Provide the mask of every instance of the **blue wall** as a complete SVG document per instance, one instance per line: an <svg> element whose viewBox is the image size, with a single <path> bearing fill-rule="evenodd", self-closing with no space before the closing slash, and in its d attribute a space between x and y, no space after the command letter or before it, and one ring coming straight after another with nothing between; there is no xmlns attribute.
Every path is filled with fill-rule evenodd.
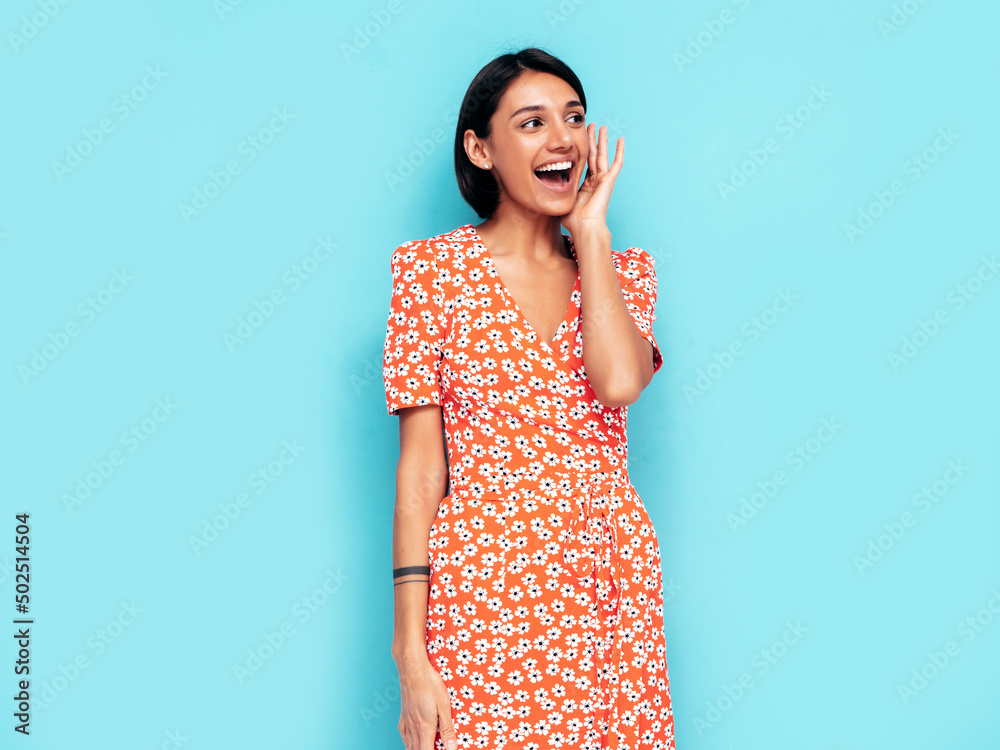
<svg viewBox="0 0 1000 750"><path fill-rule="evenodd" d="M630 413L631 473L662 539L668 655L679 748L996 748L1000 743L996 674L1000 668L999 273L996 235L998 6L989 2L724 0L659 4L566 0L548 3L101 2L13 1L0 15L4 127L0 213L2 337L0 488L5 509L0 590L5 616L14 613L15 512L30 513L32 717L26 747L400 748L398 680L389 650L392 635L391 530L398 421L386 414L380 362L390 291L389 256L398 245L478 221L455 188L450 146L459 102L475 72L498 53L536 44L563 58L584 81L592 120L627 144L608 219L616 249L639 245L656 256L660 291L655 329L666 363ZM14 695L15 643L4 647L4 694Z"/></svg>

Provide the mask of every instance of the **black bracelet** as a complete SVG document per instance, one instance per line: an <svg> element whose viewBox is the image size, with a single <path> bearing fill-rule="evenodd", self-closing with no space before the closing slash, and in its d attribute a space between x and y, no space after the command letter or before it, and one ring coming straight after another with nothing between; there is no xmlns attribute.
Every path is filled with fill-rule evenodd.
<svg viewBox="0 0 1000 750"><path fill-rule="evenodd" d="M394 583L394 586L412 582L420 582L429 583L429 579L410 579L412 580L402 581Z"/></svg>
<svg viewBox="0 0 1000 750"><path fill-rule="evenodd" d="M415 574L425 574L430 575L430 566L408 566L394 569L393 574L394 579L404 575Z"/></svg>

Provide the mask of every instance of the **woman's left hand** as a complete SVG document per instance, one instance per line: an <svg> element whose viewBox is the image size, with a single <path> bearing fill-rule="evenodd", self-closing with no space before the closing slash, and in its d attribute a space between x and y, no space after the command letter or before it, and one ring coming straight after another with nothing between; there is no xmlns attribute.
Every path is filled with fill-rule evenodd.
<svg viewBox="0 0 1000 750"><path fill-rule="evenodd" d="M600 126L598 142L595 143L596 124L592 123L588 126L589 147L588 152L588 169L586 177L578 192L573 209L561 219L561 224L576 238L579 232L594 228L603 231L607 230L606 216L609 202L616 178L623 166L624 138L618 137L614 161L609 168L608 161L607 131L606 126Z"/></svg>

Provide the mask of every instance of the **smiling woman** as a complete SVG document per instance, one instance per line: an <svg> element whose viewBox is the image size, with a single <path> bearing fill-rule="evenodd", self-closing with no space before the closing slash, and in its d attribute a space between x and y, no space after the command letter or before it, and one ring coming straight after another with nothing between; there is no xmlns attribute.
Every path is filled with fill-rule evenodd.
<svg viewBox="0 0 1000 750"><path fill-rule="evenodd" d="M532 47L491 61L472 81L459 114L455 145L455 171L462 196L486 221L399 246L391 257L393 288L382 365L389 414L400 416L400 449L393 537L395 616L393 655L400 672L402 710L399 725L406 749L481 747L539 750L552 747L674 750L674 735L663 626L663 593L658 536L628 472L627 411L663 363L653 332L657 287L653 257L637 246L613 253L605 212L623 160L623 139L609 168L606 129L586 125L583 86L564 62Z"/></svg>

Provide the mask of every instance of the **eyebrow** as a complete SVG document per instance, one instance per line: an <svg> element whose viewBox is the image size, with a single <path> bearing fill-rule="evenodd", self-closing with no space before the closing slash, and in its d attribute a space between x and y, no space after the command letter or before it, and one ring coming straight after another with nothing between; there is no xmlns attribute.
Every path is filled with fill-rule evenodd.
<svg viewBox="0 0 1000 750"><path fill-rule="evenodd" d="M528 105L517 110L509 117L512 119L523 113L542 111L545 109L542 105ZM583 106L580 101L574 99L567 102L565 106L566 108L581 107Z"/></svg>

